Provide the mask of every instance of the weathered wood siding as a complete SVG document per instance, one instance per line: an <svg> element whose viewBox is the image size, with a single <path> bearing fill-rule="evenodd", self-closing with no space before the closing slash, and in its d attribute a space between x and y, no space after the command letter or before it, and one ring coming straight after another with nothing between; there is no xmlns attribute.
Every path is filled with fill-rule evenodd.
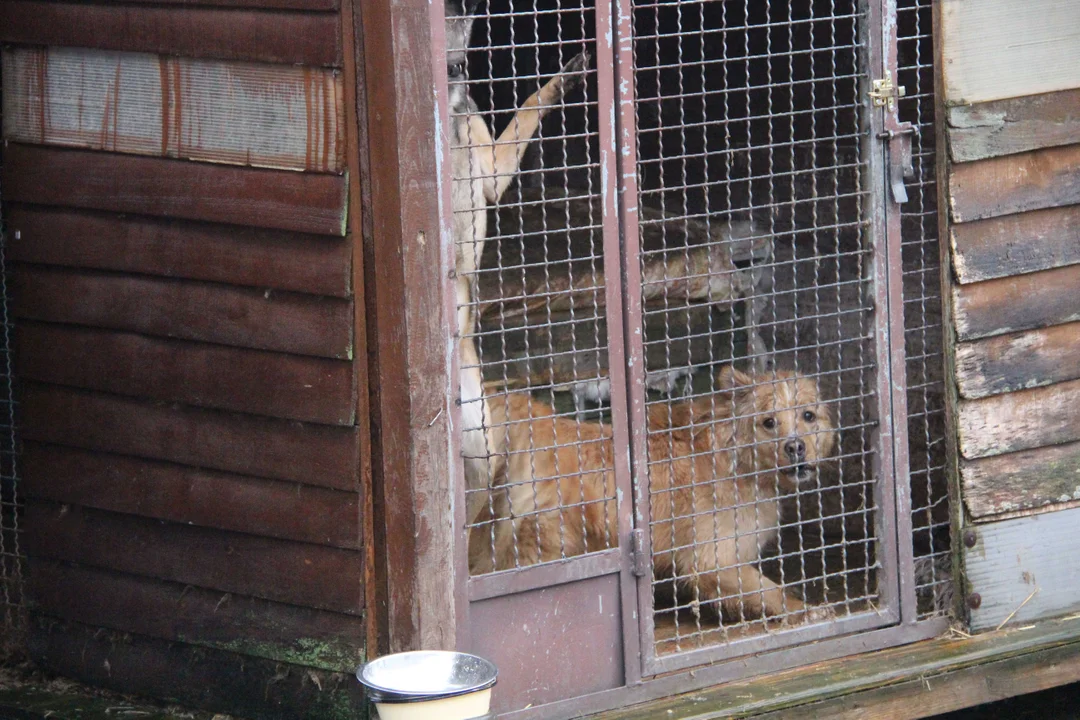
<svg viewBox="0 0 1080 720"><path fill-rule="evenodd" d="M958 400L955 414L962 498L970 533L965 535L966 592L979 594L982 603L969 603L974 629L993 629L1004 621L1025 622L1078 608L1075 527L1080 515L1080 373L1080 33L1080 4L1038 0L1028 3L941 0L940 46L945 92L943 139L947 142L947 205L952 272L947 292L951 303L952 354Z"/></svg>
<svg viewBox="0 0 1080 720"><path fill-rule="evenodd" d="M367 434L363 297L356 294L354 260L361 257L347 207L350 196L346 144L349 93L344 80L341 0L239 0L97 3L16 1L0 3L0 38L3 48L3 177L21 413L29 586L36 610L30 649L44 664L120 690L178 697L218 710L256 718L336 717L361 702L352 673L365 654L367 488L364 483ZM108 650L111 673L67 661L59 651L116 630Z"/></svg>

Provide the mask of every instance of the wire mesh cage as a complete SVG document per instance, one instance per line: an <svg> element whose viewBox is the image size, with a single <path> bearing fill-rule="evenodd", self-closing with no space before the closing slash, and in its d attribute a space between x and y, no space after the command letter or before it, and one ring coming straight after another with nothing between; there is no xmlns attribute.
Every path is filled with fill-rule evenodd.
<svg viewBox="0 0 1080 720"><path fill-rule="evenodd" d="M901 212L903 268L891 266L884 237L887 187L870 88L879 75L882 4L837 0L685 2L627 0L617 3L630 19L629 44L605 54L614 20L582 0L491 0L485 5L446 3L459 366L470 575L483 577L591 555L613 558L621 544L633 541L642 563L643 633L655 656L684 653L807 627L815 634L786 635L792 644L897 622L900 573L916 574L920 619L947 613L949 509L944 477L943 404L932 124L933 108L929 2L901 2L899 80L911 89L899 111L919 128L913 199ZM905 366L894 364L887 293L902 282ZM905 377L910 414L893 417L893 373ZM908 523L896 509L896 483L909 483L913 500ZM910 445L902 452L891 446L891 427L903 422ZM895 533L914 526L911 547L899 550ZM630 526L619 515L630 501L634 507Z"/></svg>

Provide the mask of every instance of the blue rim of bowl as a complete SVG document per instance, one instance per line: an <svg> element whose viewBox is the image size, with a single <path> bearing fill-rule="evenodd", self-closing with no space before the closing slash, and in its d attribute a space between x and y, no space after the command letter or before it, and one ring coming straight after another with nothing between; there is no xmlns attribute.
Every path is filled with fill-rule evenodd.
<svg viewBox="0 0 1080 720"><path fill-rule="evenodd" d="M357 680L364 686L367 697L372 702L393 704L417 702L427 702L445 699L478 692L489 689L496 685L498 677L498 669L489 660L470 655L490 665L495 671L491 679L480 684L449 691L429 693L406 693L377 685L363 678L363 672L374 660L358 667L356 674Z"/></svg>

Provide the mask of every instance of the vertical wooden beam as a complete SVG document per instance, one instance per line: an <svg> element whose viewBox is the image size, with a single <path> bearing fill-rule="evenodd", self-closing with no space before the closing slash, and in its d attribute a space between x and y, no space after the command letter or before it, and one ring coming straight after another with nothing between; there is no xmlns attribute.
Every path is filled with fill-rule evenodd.
<svg viewBox="0 0 1080 720"><path fill-rule="evenodd" d="M956 591L954 595L954 611L959 618L967 618L966 593L968 588L960 571L964 548L961 538L964 521L964 508L961 498L959 463L957 410L959 399L956 381L955 334L951 299L953 288L951 245L948 240L950 227L949 206L949 165L944 73L944 58L941 3L936 1L933 5L933 34L936 149L935 164L937 176L939 240L944 371L945 411L946 473L951 511L950 535Z"/></svg>
<svg viewBox="0 0 1080 720"><path fill-rule="evenodd" d="M425 0L371 0L362 4L362 38L367 106L370 196L364 212L370 216L371 232L365 238L369 308L374 331L370 337L372 400L375 413L373 458L378 547L377 564L385 566L385 635L380 638L380 649L454 648L456 636L452 477L461 464L452 461L451 402L453 349L447 288L452 248L445 247L442 230L448 218L441 218L437 124L432 43L432 16L443 12Z"/></svg>
<svg viewBox="0 0 1080 720"><path fill-rule="evenodd" d="M358 507L360 536L358 540L361 553L362 598L366 628L365 637L365 657L369 658L379 651L378 628L375 540L375 524L372 479L372 446L369 357L367 295L365 252L365 240L371 236L369 215L362 210L370 205L370 195L366 90L361 64L363 60L362 23L357 1L341 0L345 119L346 161L349 180L347 202L347 231L351 244L351 260L350 277L354 311L354 357L356 422L360 439L359 496Z"/></svg>

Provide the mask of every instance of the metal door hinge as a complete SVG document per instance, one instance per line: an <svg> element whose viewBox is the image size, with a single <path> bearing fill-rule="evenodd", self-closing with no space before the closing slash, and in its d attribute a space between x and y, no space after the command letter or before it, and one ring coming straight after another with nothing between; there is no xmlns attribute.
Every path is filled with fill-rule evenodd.
<svg viewBox="0 0 1080 720"><path fill-rule="evenodd" d="M648 573L649 569L649 565L644 548L644 531L641 529L634 529L631 536L632 542L633 563L632 572L637 577L645 577Z"/></svg>
<svg viewBox="0 0 1080 720"><path fill-rule="evenodd" d="M893 83L891 72L886 71L882 79L874 80L872 84L872 89L868 94L872 101L873 107L885 107L890 112L895 112L896 108L896 102L900 97L904 97L906 93L904 86L898 86Z"/></svg>

